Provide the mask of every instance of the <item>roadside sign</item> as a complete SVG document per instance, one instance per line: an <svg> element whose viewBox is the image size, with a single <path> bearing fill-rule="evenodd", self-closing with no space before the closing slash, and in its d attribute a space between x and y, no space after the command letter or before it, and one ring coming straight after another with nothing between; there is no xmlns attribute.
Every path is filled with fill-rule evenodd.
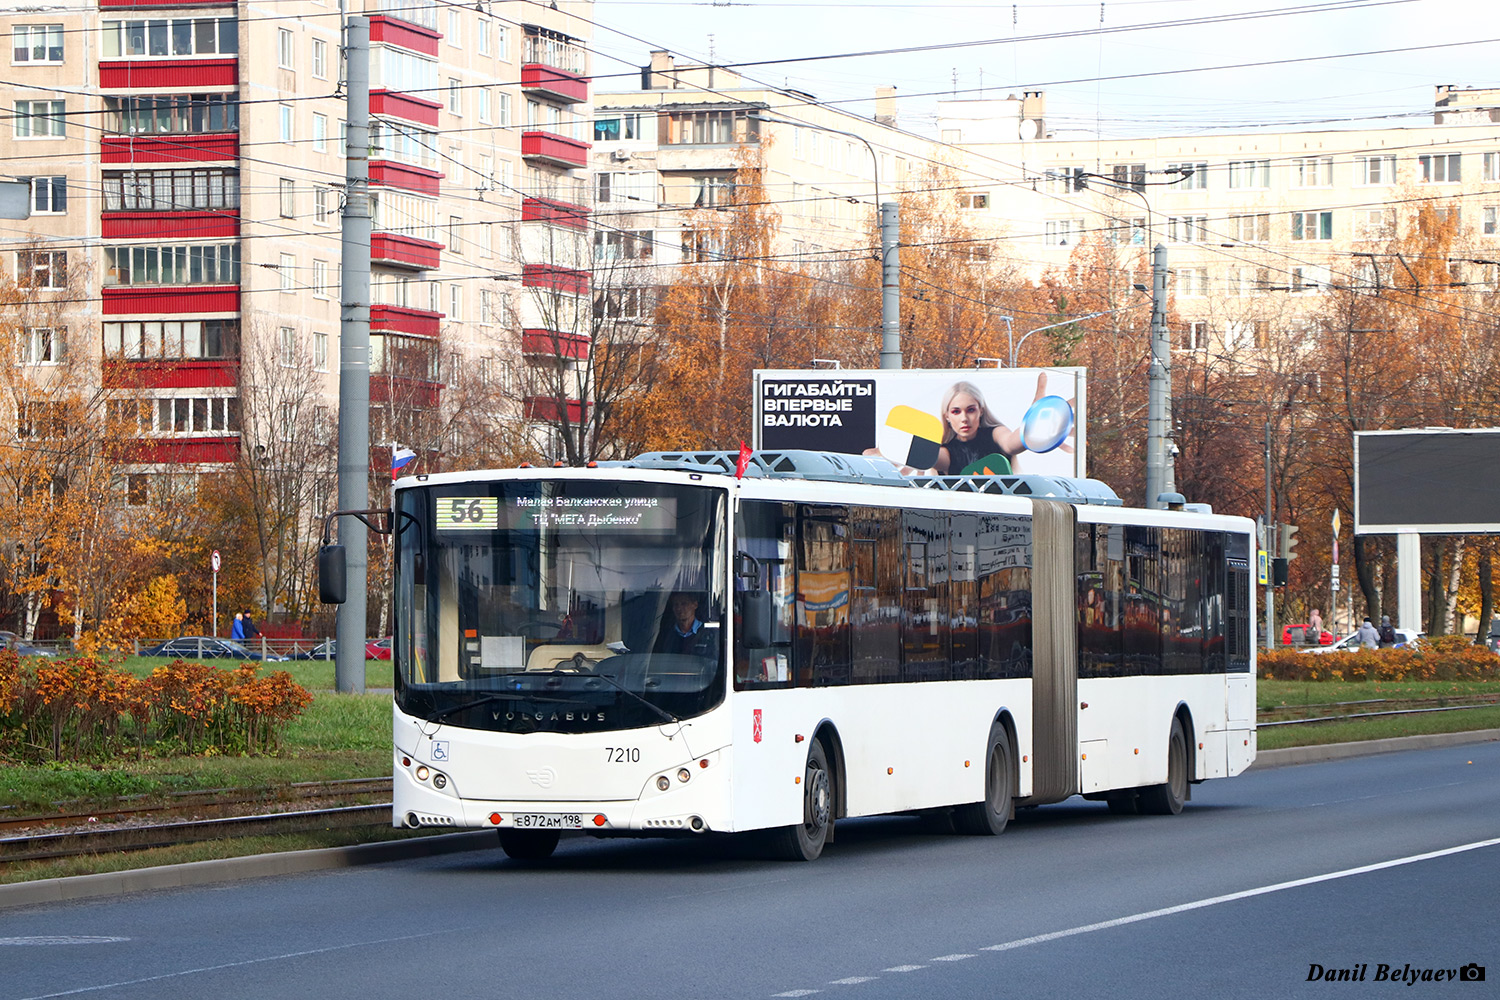
<svg viewBox="0 0 1500 1000"><path fill-rule="evenodd" d="M219 572L221 565L221 560L219 550L213 550L211 557L211 564L213 572Z"/></svg>
<svg viewBox="0 0 1500 1000"><path fill-rule="evenodd" d="M1340 526L1341 524L1339 511L1336 509L1333 513L1331 522L1332 532L1335 539L1340 533Z"/></svg>
<svg viewBox="0 0 1500 1000"><path fill-rule="evenodd" d="M1333 579L1331 586L1331 591L1335 593L1340 592L1340 583L1338 579Z"/></svg>
<svg viewBox="0 0 1500 1000"><path fill-rule="evenodd" d="M1334 581L1340 580L1340 566L1336 563L1331 566L1331 576Z"/></svg>
<svg viewBox="0 0 1500 1000"><path fill-rule="evenodd" d="M1258 585L1264 586L1269 583L1269 566L1268 553L1264 550L1258 551L1257 570Z"/></svg>

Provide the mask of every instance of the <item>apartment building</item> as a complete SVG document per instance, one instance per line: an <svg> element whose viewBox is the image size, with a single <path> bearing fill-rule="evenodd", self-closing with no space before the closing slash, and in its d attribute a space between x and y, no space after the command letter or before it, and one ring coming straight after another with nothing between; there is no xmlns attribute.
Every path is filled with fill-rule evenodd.
<svg viewBox="0 0 1500 1000"><path fill-rule="evenodd" d="M1334 286L1373 285L1400 263L1384 253L1388 239L1412 225L1418 208L1428 204L1455 219L1473 253L1449 262L1454 282L1494 284L1493 248L1500 249L1500 124L1490 120L1500 94L1438 87L1432 123L1378 129L1221 133L1129 139L1068 139L1025 124L1016 102L941 102L938 127L945 140L961 148L973 174L988 173L982 214L1010 226L1012 254L1027 261L1033 275L1066 265L1081 239L1090 234L1127 250L1165 244L1181 329L1175 332L1177 348L1229 352L1257 348L1276 327L1295 327Z"/></svg>
<svg viewBox="0 0 1500 1000"><path fill-rule="evenodd" d="M58 301L64 319L22 357L36 366L87 357L138 420L140 473L210 468L261 442L246 441L246 372L255 358L318 376L317 412L331 431L337 400L341 209L346 131L341 13L361 6L327 0L66 1L0 15L12 43L9 82L0 86L11 121L0 137L6 172L32 184L32 218L7 224L0 263L30 298ZM549 322L538 302L589 303L586 270L577 266L586 243L585 177L591 124L588 54L590 3L482 2L463 6L428 0L365 0L371 39L371 440L379 460L397 432L391 420L399 396L409 422L440 413L446 392L459 377L482 378L517 396L528 360L544 356L554 339L534 335ZM541 418L556 401L523 400L511 418ZM274 428L298 416L287 410L264 421ZM532 247L569 248L528 261ZM440 441L401 441L439 451Z"/></svg>

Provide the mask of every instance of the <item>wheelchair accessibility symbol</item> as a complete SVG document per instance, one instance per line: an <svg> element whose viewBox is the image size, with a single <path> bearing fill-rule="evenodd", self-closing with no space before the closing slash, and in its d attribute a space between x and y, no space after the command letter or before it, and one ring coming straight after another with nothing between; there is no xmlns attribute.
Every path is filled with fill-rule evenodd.
<svg viewBox="0 0 1500 1000"><path fill-rule="evenodd" d="M433 761L447 761L449 758L449 741L433 741L431 749L432 757Z"/></svg>

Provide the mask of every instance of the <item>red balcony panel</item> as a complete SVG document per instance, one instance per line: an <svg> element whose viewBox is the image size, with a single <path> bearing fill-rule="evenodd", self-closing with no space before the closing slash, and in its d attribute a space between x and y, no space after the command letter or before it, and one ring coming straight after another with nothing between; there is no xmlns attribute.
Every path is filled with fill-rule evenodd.
<svg viewBox="0 0 1500 1000"><path fill-rule="evenodd" d="M123 61L100 61L99 68L101 89L168 88L200 87L205 86L234 88L238 82L237 58L218 59L166 59Z"/></svg>
<svg viewBox="0 0 1500 1000"><path fill-rule="evenodd" d="M106 359L103 364L105 386L112 389L231 388L237 386L240 361L233 358L207 360L198 359L129 361L117 359Z"/></svg>
<svg viewBox="0 0 1500 1000"><path fill-rule="evenodd" d="M226 286L185 286L138 288L107 287L103 289L103 313L107 315L168 314L172 315L226 313L238 312L240 308L240 288L236 285Z"/></svg>
<svg viewBox="0 0 1500 1000"><path fill-rule="evenodd" d="M101 138L101 160L107 163L180 163L230 161L238 159L238 133L182 134L167 135L112 135Z"/></svg>
<svg viewBox="0 0 1500 1000"><path fill-rule="evenodd" d="M423 337L438 338L443 313L390 305L372 305L370 311L370 328L372 332L391 332Z"/></svg>
<svg viewBox="0 0 1500 1000"><path fill-rule="evenodd" d="M395 188L429 196L437 196L440 192L440 185L444 176L441 172L391 161L376 160L369 163L369 178L371 185Z"/></svg>
<svg viewBox="0 0 1500 1000"><path fill-rule="evenodd" d="M591 144L570 139L554 133L542 131L524 131L522 135L522 156L566 168L582 168L588 165L588 153Z"/></svg>
<svg viewBox="0 0 1500 1000"><path fill-rule="evenodd" d="M142 238L183 239L238 237L240 232L238 208L201 212L107 212L101 215L101 235L105 238L129 239Z"/></svg>
<svg viewBox="0 0 1500 1000"><path fill-rule="evenodd" d="M589 291L590 274L586 271L541 264L527 264L523 266L522 287L535 287L548 288L580 295L587 295Z"/></svg>
<svg viewBox="0 0 1500 1000"><path fill-rule="evenodd" d="M424 409L436 409L440 404L440 396L444 385L440 383L403 376L372 372L370 376L370 403L378 405L390 404L393 400L403 406Z"/></svg>
<svg viewBox="0 0 1500 1000"><path fill-rule="evenodd" d="M589 81L586 77L542 64L532 63L522 65L521 82L523 90L541 92L552 98L572 103L587 102Z"/></svg>
<svg viewBox="0 0 1500 1000"><path fill-rule="evenodd" d="M587 229L589 211L586 207L558 200L529 197L524 197L522 204L522 222L548 222L580 229Z"/></svg>
<svg viewBox="0 0 1500 1000"><path fill-rule="evenodd" d="M127 444L123 458L127 462L143 464L186 464L231 463L237 460L241 440L237 437L204 437L200 438L138 440Z"/></svg>
<svg viewBox="0 0 1500 1000"><path fill-rule="evenodd" d="M231 0L99 0L98 7L105 9L138 8L191 8L195 9L209 7L233 7L237 5Z"/></svg>
<svg viewBox="0 0 1500 1000"><path fill-rule="evenodd" d="M559 405L558 397L551 396L530 396L525 398L525 418L531 420L558 421L562 419L563 407ZM566 418L569 423L579 423L585 418L586 407L582 401L569 399L566 403Z"/></svg>
<svg viewBox="0 0 1500 1000"><path fill-rule="evenodd" d="M585 360L590 356L590 339L584 335L559 332L543 329L529 329L522 330L522 350L523 354L565 358L571 360Z"/></svg>
<svg viewBox="0 0 1500 1000"><path fill-rule="evenodd" d="M370 94L370 114L395 117L434 128L438 127L439 115L442 104L413 96L408 94L383 90L372 90Z"/></svg>
<svg viewBox="0 0 1500 1000"><path fill-rule="evenodd" d="M430 56L437 56L442 35L435 30L385 15L371 15L369 19L370 43L382 43L398 46Z"/></svg>
<svg viewBox="0 0 1500 1000"><path fill-rule="evenodd" d="M371 235L371 263L422 270L439 268L441 261L442 244L398 234L377 232Z"/></svg>

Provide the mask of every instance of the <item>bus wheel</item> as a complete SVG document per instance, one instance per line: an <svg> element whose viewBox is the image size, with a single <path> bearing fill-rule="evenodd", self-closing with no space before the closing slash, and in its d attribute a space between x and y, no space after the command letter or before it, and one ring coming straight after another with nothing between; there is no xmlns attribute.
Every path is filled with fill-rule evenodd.
<svg viewBox="0 0 1500 1000"><path fill-rule="evenodd" d="M833 821L833 780L822 743L814 740L809 751L803 782L803 822L773 831L771 842L774 855L787 860L810 861L818 858L827 842Z"/></svg>
<svg viewBox="0 0 1500 1000"><path fill-rule="evenodd" d="M509 829L498 831L501 848L508 857L519 860L544 860L552 855L560 839L560 833L556 830L518 830Z"/></svg>
<svg viewBox="0 0 1500 1000"><path fill-rule="evenodd" d="M1012 813L1015 785L1013 759L1008 733L999 722L994 722L990 732L986 751L985 778L985 798L982 802L965 804L956 808L953 813L953 825L962 834L996 836L1004 830Z"/></svg>
<svg viewBox="0 0 1500 1000"><path fill-rule="evenodd" d="M1169 738L1168 777L1166 783L1143 788L1140 793L1140 804L1142 812L1158 815L1178 815L1182 810L1188 794L1188 755L1186 735L1180 718L1174 718Z"/></svg>

